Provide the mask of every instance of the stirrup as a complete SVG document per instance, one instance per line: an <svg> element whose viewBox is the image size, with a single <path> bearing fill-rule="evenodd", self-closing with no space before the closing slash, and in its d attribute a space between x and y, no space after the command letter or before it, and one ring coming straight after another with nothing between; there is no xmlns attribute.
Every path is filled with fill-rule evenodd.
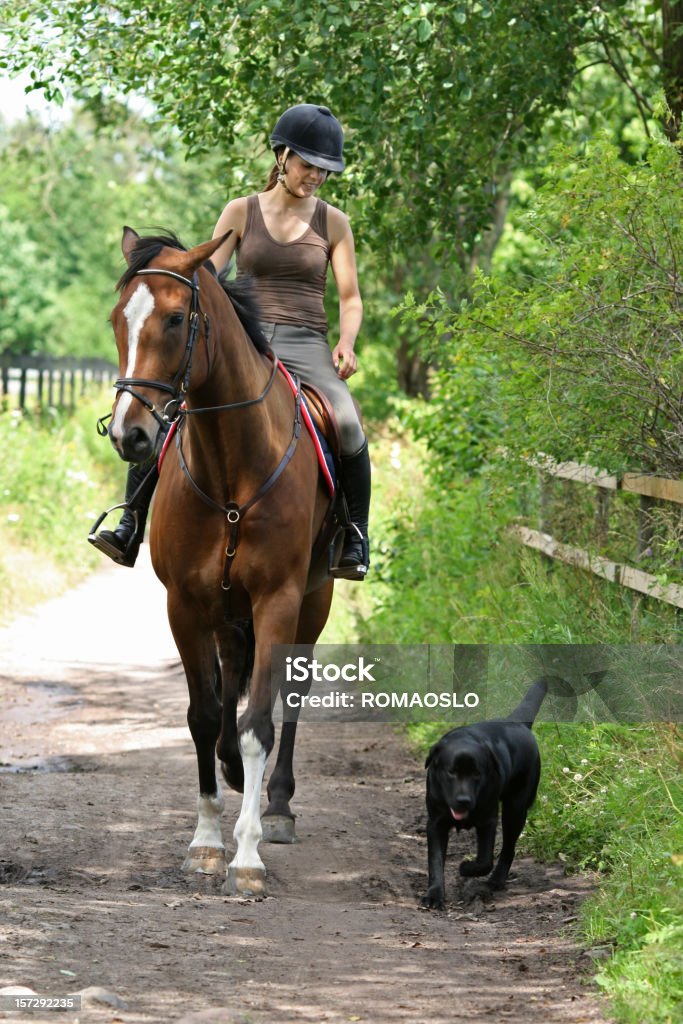
<svg viewBox="0 0 683 1024"><path fill-rule="evenodd" d="M88 536L88 541L97 549L106 555L116 563L128 567L133 567L137 556L140 544L137 538L139 519L137 510L132 508L125 502L111 507L103 512L94 523ZM112 512L118 509L126 509L133 514L135 521L135 526L125 548L121 548L114 544L97 532L104 519ZM110 532L114 534L115 530Z"/></svg>
<svg viewBox="0 0 683 1024"><path fill-rule="evenodd" d="M354 543L359 543L361 548L360 559L342 566L341 562L344 557L344 552L343 548L340 557L340 564L330 568L330 576L334 579L344 579L352 581L363 581L366 577L369 565L369 542L355 523L349 523L347 528L353 530L358 535L352 539Z"/></svg>

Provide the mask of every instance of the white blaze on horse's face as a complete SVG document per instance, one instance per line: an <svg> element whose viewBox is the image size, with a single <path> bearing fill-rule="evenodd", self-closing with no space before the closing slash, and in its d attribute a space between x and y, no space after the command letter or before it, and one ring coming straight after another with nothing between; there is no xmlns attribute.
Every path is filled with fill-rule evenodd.
<svg viewBox="0 0 683 1024"><path fill-rule="evenodd" d="M141 282L138 286L128 302L124 310L124 315L128 325L128 360L125 377L130 378L135 376L138 342L145 323L155 308L154 296L148 286ZM134 397L125 391L118 401L111 428L112 436L117 437L122 436L125 418Z"/></svg>

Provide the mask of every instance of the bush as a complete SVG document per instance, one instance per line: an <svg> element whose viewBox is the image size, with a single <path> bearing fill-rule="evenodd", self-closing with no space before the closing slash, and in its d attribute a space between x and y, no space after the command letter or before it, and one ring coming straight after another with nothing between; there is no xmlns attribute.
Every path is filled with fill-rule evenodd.
<svg viewBox="0 0 683 1024"><path fill-rule="evenodd" d="M97 435L94 422L108 399L82 402L74 417L51 408L41 415L12 410L0 413L0 443L3 453L3 484L0 490L0 618L5 620L36 600L43 599L77 580L101 562L101 556L86 541L89 527L103 508L114 503L124 486L124 468L108 443Z"/></svg>
<svg viewBox="0 0 683 1024"><path fill-rule="evenodd" d="M677 477L683 472L683 358L679 335L682 286L677 272L683 256L683 194L680 187L680 156L675 147L661 140L652 144L646 160L634 167L623 163L615 146L600 140L580 159L568 149L558 149L548 170L548 182L521 218L523 231L536 235L540 248L535 275L523 279L508 273L475 276L469 299L453 310L438 292L422 305L409 298L403 306L404 319L419 323L425 351L440 359L432 400L416 424L439 460L440 473L476 472L501 454L523 456L542 451L560 460L584 461L613 471L643 469Z"/></svg>

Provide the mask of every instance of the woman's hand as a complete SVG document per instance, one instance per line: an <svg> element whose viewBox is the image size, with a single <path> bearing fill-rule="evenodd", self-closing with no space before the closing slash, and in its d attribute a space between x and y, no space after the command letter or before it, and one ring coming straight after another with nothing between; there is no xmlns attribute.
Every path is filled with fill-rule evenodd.
<svg viewBox="0 0 683 1024"><path fill-rule="evenodd" d="M352 346L347 343L340 341L333 350L332 355L334 366L337 373L341 379L345 380L357 372L357 358Z"/></svg>

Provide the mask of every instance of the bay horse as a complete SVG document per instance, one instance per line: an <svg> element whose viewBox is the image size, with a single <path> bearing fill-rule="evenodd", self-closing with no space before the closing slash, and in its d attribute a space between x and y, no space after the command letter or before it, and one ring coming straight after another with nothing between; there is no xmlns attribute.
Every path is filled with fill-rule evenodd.
<svg viewBox="0 0 683 1024"><path fill-rule="evenodd" d="M293 757L297 720L289 711L283 723L277 761L267 786L268 805L260 822L260 793L267 758L274 744L271 678L271 645L314 645L328 617L334 587L327 570L327 550L312 555L331 500L322 484L313 442L300 423L300 401L283 376L238 285L219 281L209 259L227 235L185 250L173 236L142 237L125 227L121 247L129 266L118 283L120 297L111 314L118 352L119 376L108 434L121 458L139 463L158 455L169 422L184 403L175 444L169 444L160 469L150 533L152 564L166 588L169 623L185 670L189 693L188 724L195 745L199 777L198 822L183 868L188 871L224 873L226 860L219 821L224 802L216 774L216 753L228 786L244 793L234 833L236 853L228 869L229 891L259 895L265 891L265 867L257 850L267 824L273 841L294 841L294 817L288 804L294 792ZM237 721L237 702L249 677L248 704Z"/></svg>

